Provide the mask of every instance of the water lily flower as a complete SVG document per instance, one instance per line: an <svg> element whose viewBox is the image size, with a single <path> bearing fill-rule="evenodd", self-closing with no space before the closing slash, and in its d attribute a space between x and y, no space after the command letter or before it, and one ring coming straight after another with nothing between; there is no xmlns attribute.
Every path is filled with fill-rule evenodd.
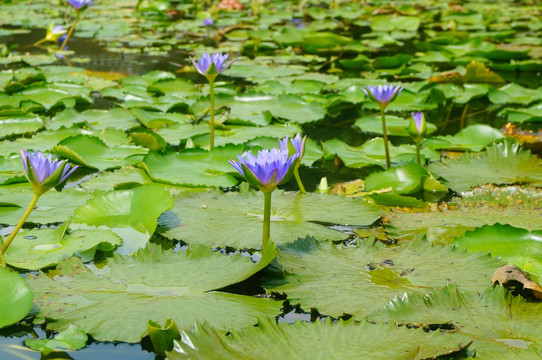
<svg viewBox="0 0 542 360"><path fill-rule="evenodd" d="M362 87L362 89L365 93L372 101L377 102L380 107L386 107L391 102L395 100L395 99L404 88L401 86L394 86L390 84L383 85L385 86L379 85L378 86L369 85L365 87Z"/></svg>
<svg viewBox="0 0 542 360"><path fill-rule="evenodd" d="M299 175L299 168L301 164L301 161L304 155L305 149L306 135L302 139L300 134L298 133L295 137L291 139L287 136L283 139L279 141L279 145L281 150L287 150L291 156L293 154L298 154L298 157L295 163L293 173L301 192L304 193L306 192Z"/></svg>
<svg viewBox="0 0 542 360"><path fill-rule="evenodd" d="M402 85L394 86L390 84L383 85L385 86L379 85L378 86L369 85L361 88L365 93L372 101L377 102L381 112L383 133L384 144L387 168L389 169L391 166L388 143L386 122L385 121L385 110L389 103L395 100L395 99L403 89Z"/></svg>
<svg viewBox="0 0 542 360"><path fill-rule="evenodd" d="M265 149L259 151L257 157L248 152L238 156L239 161L231 160L229 162L246 180L250 184L259 188L264 195L264 212L263 225L262 248L262 255L268 247L270 239L271 196L274 189L279 185L288 181L292 174L293 170L293 164L297 161L299 154L297 153L290 155L288 149L280 149L272 148L271 150Z"/></svg>
<svg viewBox="0 0 542 360"><path fill-rule="evenodd" d="M79 166L73 166L65 160L60 161L57 159L52 160L51 154L47 158L42 152L33 152L21 150L20 151L25 175L32 186L35 194L39 196L66 180Z"/></svg>
<svg viewBox="0 0 542 360"><path fill-rule="evenodd" d="M92 0L67 0L69 4L77 10L81 10L92 5L93 5L94 1Z"/></svg>
<svg viewBox="0 0 542 360"><path fill-rule="evenodd" d="M416 156L417 162L420 166L421 164L420 147L420 143L427 131L427 127L425 119L423 112L412 112L412 118L409 125L409 132L414 140L416 147Z"/></svg>
<svg viewBox="0 0 542 360"><path fill-rule="evenodd" d="M22 162L25 175L33 187L34 195L27 209L5 242L1 243L0 252L0 266L7 267L4 258L4 254L34 208L40 196L44 193L66 180L79 166L73 166L65 160L60 161L57 159L53 160L50 154L47 158L42 152L35 152L25 151L20 149Z"/></svg>
<svg viewBox="0 0 542 360"><path fill-rule="evenodd" d="M228 58L229 54L216 53L210 54L205 51L197 61L190 57L197 71L204 76L205 76L209 83L210 105L210 150L212 150L214 145L214 94L214 81L218 75L227 69L236 59L226 62Z"/></svg>
<svg viewBox="0 0 542 360"><path fill-rule="evenodd" d="M420 138L424 136L425 135L427 131L427 127L425 119L423 112L412 112L412 118L409 125L409 132L412 137L416 137Z"/></svg>
<svg viewBox="0 0 542 360"><path fill-rule="evenodd" d="M214 22L212 19L208 18L207 18L203 20L203 25L207 27L213 26Z"/></svg>
<svg viewBox="0 0 542 360"><path fill-rule="evenodd" d="M48 28L47 31L45 38L45 41L49 41L54 42L58 41L67 31L65 30L63 25L59 25L55 26L55 24L51 23Z"/></svg>
<svg viewBox="0 0 542 360"><path fill-rule="evenodd" d="M257 157L248 152L238 156L239 161L231 160L229 162L250 184L256 186L263 192L271 192L279 185L289 180L292 174L293 170L292 166L298 157L298 153L290 155L287 149L285 150L273 148L271 150L265 149L259 151Z"/></svg>
<svg viewBox="0 0 542 360"><path fill-rule="evenodd" d="M197 71L204 76L210 81L215 79L217 75L218 75L227 69L236 59L232 60L227 63L226 62L229 56L229 54L216 53L210 54L206 52L203 52L200 58L196 61L192 58L190 58L194 65Z"/></svg>

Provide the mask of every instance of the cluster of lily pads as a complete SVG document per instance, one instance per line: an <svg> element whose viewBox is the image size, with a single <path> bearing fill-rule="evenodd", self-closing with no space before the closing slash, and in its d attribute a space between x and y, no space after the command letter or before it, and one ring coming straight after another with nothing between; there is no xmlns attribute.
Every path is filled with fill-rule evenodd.
<svg viewBox="0 0 542 360"><path fill-rule="evenodd" d="M0 0L0 37L0 203L3 242L0 251L0 356L16 351L21 356L41 355L4 345L10 336L40 353L90 351L95 342L151 343L152 350L171 359L350 358L539 359L542 352L540 292L535 288L542 275L540 203L542 179L541 160L527 148L537 149L536 129L541 119L541 85L534 76L541 70L540 7L524 1L501 4L480 2L416 4L300 1L236 2L208 2L55 0L23 2ZM532 276L531 288L511 294L503 286L492 287L492 273L503 264L514 264ZM81 45L101 44L107 51L85 58ZM149 71L139 74L131 65L142 58ZM101 61L115 55L115 64L106 69Z"/></svg>

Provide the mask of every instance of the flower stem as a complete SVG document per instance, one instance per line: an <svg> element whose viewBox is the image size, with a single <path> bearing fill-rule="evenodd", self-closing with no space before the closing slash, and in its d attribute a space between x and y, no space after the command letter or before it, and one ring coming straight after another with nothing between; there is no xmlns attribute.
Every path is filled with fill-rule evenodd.
<svg viewBox="0 0 542 360"><path fill-rule="evenodd" d="M420 140L415 140L416 146L416 157L418 165L422 166L421 165L421 164L420 147Z"/></svg>
<svg viewBox="0 0 542 360"><path fill-rule="evenodd" d="M209 81L210 101L210 150L212 150L214 146L214 118L215 114L214 107L214 81L210 80Z"/></svg>
<svg viewBox="0 0 542 360"><path fill-rule="evenodd" d="M294 171L294 176L295 178L301 193L304 194L306 193L305 189L300 178L299 173L299 163L295 166Z"/></svg>
<svg viewBox="0 0 542 360"><path fill-rule="evenodd" d="M0 262L2 266L6 267L3 257L3 255L6 251L18 232L21 228L30 214L39 199L39 195L34 194L34 195L28 207L25 212L8 238L0 250L0 254L2 258Z"/></svg>
<svg viewBox="0 0 542 360"><path fill-rule="evenodd" d="M60 47L60 50L63 50L67 44L75 29L75 28L80 16L80 11L76 11L76 16L73 23L68 32L65 39Z"/></svg>
<svg viewBox="0 0 542 360"><path fill-rule="evenodd" d="M389 150L388 143L387 131L385 117L385 112L384 108L381 108L382 123L383 131L383 135L386 159L387 169L390 169L391 165Z"/></svg>
<svg viewBox="0 0 542 360"><path fill-rule="evenodd" d="M263 225L262 248L262 256L270 240L270 226L271 204L271 199L272 191L264 191L264 216Z"/></svg>

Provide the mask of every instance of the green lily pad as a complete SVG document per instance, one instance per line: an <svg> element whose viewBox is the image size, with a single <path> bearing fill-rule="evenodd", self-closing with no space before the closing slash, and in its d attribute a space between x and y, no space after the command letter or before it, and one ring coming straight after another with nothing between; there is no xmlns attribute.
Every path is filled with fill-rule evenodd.
<svg viewBox="0 0 542 360"><path fill-rule="evenodd" d="M174 211L175 217L165 218L161 225L165 228L161 233L169 238L180 239L188 243L196 243L214 246L258 249L261 245L263 222L263 194L259 192L231 193L207 192L203 193L182 193L177 197ZM271 239L278 244L286 244L306 235L317 236L322 239L337 240L345 239L349 234L330 229L321 224L359 225L363 226L370 225L379 218L380 212L377 207L360 198L354 199L315 193L300 194L275 191L272 196L271 231ZM217 219L227 219L227 221L217 221Z"/></svg>
<svg viewBox="0 0 542 360"><path fill-rule="evenodd" d="M502 113L508 116L508 121L517 123L532 122L542 122L542 105L534 105L533 107L527 108L514 109L508 108L504 109Z"/></svg>
<svg viewBox="0 0 542 360"><path fill-rule="evenodd" d="M171 318L182 328L191 327L195 321L205 321L222 330L252 325L258 316L271 316L278 314L281 303L273 300L213 291L246 279L266 266L275 256L277 251L272 244L258 263L252 263L251 259L240 254L228 256L202 246L194 246L178 252L164 250L158 245L149 244L147 248L129 256L114 255L102 269L85 266L77 257L60 261L54 280L43 273L29 276L28 280L30 287L36 295L36 301L40 311L38 315L41 320L48 319L47 327L62 332L71 324L77 325L98 341L110 341L139 342L147 333L147 321L152 318L154 322L162 323Z"/></svg>
<svg viewBox="0 0 542 360"><path fill-rule="evenodd" d="M480 151L490 144L504 137L504 135L499 131L487 125L478 124L472 125L460 131L455 136L438 136L427 139L423 142L423 146L438 150L463 151Z"/></svg>
<svg viewBox="0 0 542 360"><path fill-rule="evenodd" d="M517 103L525 105L528 105L536 101L542 100L542 97L539 90L532 89L528 89L513 83L511 83L504 86L499 89L490 89L488 96L490 101L495 104L500 104Z"/></svg>
<svg viewBox="0 0 542 360"><path fill-rule="evenodd" d="M74 210L85 203L89 198L89 194L82 190L74 187L60 192L52 189L41 196L26 222L30 223L45 224L64 222L72 215ZM5 224L15 225L20 219L29 205L34 194L30 185L26 183L14 184L0 187L0 214L1 222Z"/></svg>
<svg viewBox="0 0 542 360"><path fill-rule="evenodd" d="M352 319L347 321L340 320L333 324L329 319L312 323L296 322L292 324L277 324L274 319L263 318L258 321L258 327L249 327L240 331L233 331L227 336L208 324L197 324L193 330L185 331L174 352L168 352L167 357L172 360L191 359L213 359L234 360L263 359L267 360L290 359L308 360L329 358L352 359L360 358L381 359L396 359L414 356L425 359L458 352L470 344L470 339L461 335L455 336L435 333L431 334L424 333L422 329L412 330L379 324L374 325L366 323L356 324ZM383 338L395 346L383 347L381 342ZM299 343L300 338L307 339Z"/></svg>
<svg viewBox="0 0 542 360"><path fill-rule="evenodd" d="M475 187L472 191L462 193L462 197L452 198L450 206L443 204L437 208L427 209L415 212L392 209L384 212L383 216L387 224L391 227L389 231L397 237L410 237L416 234L425 233L429 241L440 244L448 245L457 237L462 235L468 230L473 230L478 227L500 223L531 230L542 229L542 221L538 215L542 208L542 190L530 187L511 186L499 188L492 186Z"/></svg>
<svg viewBox="0 0 542 360"><path fill-rule="evenodd" d="M287 136L293 137L298 133L302 132L301 128L295 124L282 125L278 124L274 124L269 126L263 127L237 126L230 126L224 129L215 129L215 146L222 146L228 144L232 144L236 145L243 144L247 142L263 135L274 138L283 138ZM195 137L193 140L194 144L201 147L208 148L209 144L209 135L205 134L205 135ZM274 146L278 148L278 141Z"/></svg>
<svg viewBox="0 0 542 360"><path fill-rule="evenodd" d="M501 286L494 288L489 288L483 292L458 289L454 286L448 286L428 296L418 293L410 293L406 296L394 299L385 309L369 316L369 321L383 321L407 325L412 324L431 324L435 327L439 325L449 327L451 324L456 331L473 338L474 342L471 346L476 352L476 358L484 359L505 358L506 354L512 358L529 359L520 355L525 350L536 351L539 355L542 351L542 318L542 304L529 302L520 297L513 297ZM517 357L512 356L517 353Z"/></svg>
<svg viewBox="0 0 542 360"><path fill-rule="evenodd" d="M152 181L144 170L130 166L117 169L111 172L104 172L81 183L80 186L86 191L90 193L96 191L104 191L119 190L125 188L135 187L140 185L151 184Z"/></svg>
<svg viewBox="0 0 542 360"><path fill-rule="evenodd" d="M372 17L370 21L370 26L373 31L379 31L390 32L394 30L417 31L418 27L420 26L421 20L419 17L411 16L382 15Z"/></svg>
<svg viewBox="0 0 542 360"><path fill-rule="evenodd" d="M190 120L189 116L185 114L175 113L166 113L153 111L149 111L142 108L135 107L130 109L130 112L146 127L152 129L167 128L172 125L180 123L181 124L188 123Z"/></svg>
<svg viewBox="0 0 542 360"><path fill-rule="evenodd" d="M22 134L30 132L34 132L40 129L44 126L42 119L38 116L26 115L22 115L18 116L10 116L8 117L0 116L0 136L3 137L10 135L17 134Z"/></svg>
<svg viewBox="0 0 542 360"><path fill-rule="evenodd" d="M107 146L104 142L97 137L85 135L77 135L63 140L51 149L52 153L69 160L74 163L83 165L92 168L102 170L106 169L119 168L127 162L126 158L136 155L142 155L146 154L148 150L139 146L127 145L120 145L112 147Z"/></svg>
<svg viewBox="0 0 542 360"><path fill-rule="evenodd" d="M156 184L151 185L144 185L127 190L112 191L102 195L99 194L82 206L76 209L72 220L74 225L79 223L97 227L104 226L109 228L124 240L118 251L122 254L128 254L146 246L147 242L156 229L158 217L164 212L172 208L175 203L163 186Z"/></svg>
<svg viewBox="0 0 542 360"><path fill-rule="evenodd" d="M131 113L121 108L114 108L109 110L90 110L80 113L79 113L73 109L67 109L55 116L48 128L53 129L57 129L63 126L67 128L71 127L74 124L83 123L87 124L90 129L98 131L108 128L127 130L140 125Z"/></svg>
<svg viewBox="0 0 542 360"><path fill-rule="evenodd" d="M474 186L485 184L505 184L524 183L538 185L542 185L542 172L541 161L529 151L521 148L519 144L508 141L486 147L486 152L472 155L467 154L455 159L445 159L440 163L434 163L429 165L428 170L437 176L442 177L445 181L446 185L455 191L464 191Z"/></svg>
<svg viewBox="0 0 542 360"><path fill-rule="evenodd" d="M59 260L65 257L69 257L79 252L95 252L96 248L103 244L108 243L108 249L121 244L121 239L110 230L78 230L72 231L68 230L69 222L54 229L21 230L16 236L4 256L7 263L18 268L31 270L35 270L57 264Z"/></svg>
<svg viewBox="0 0 542 360"><path fill-rule="evenodd" d="M486 255L474 254L442 247L432 247L429 243L420 241L401 247L386 247L378 244L372 245L366 244L350 247L321 242L306 237L282 248L274 264L273 271L264 282L264 286L268 292L285 292L291 303L299 303L303 309L315 308L322 314L335 317L347 314L361 317L383 307L396 296L401 296L406 290L427 293L433 292L447 284L456 283L463 289L470 290L485 289L490 282L493 272L502 263ZM431 262L427 259L439 259Z"/></svg>
<svg viewBox="0 0 542 360"><path fill-rule="evenodd" d="M18 273L13 271L8 268L0 267L0 285L3 290L0 294L0 301L2 305L0 308L0 328L1 328L11 325L24 318L29 312L32 307L33 298L33 294L30 290L26 282Z"/></svg>
<svg viewBox="0 0 542 360"><path fill-rule="evenodd" d="M394 192L401 195L405 195L418 192L422 188L424 178L429 176L428 171L424 168L416 163L411 163L403 166L391 168L382 172L375 172L369 175L365 180L365 186L367 191L372 191L391 187Z"/></svg>
<svg viewBox="0 0 542 360"><path fill-rule="evenodd" d="M69 84L71 85L62 86L58 85L45 87L39 86L33 86L16 93L12 95L13 101L19 103L29 100L33 101L41 105L46 109L65 104L65 101L74 101L72 106L75 105L75 100L91 104L92 100L89 96L91 89L83 86Z"/></svg>
<svg viewBox="0 0 542 360"><path fill-rule="evenodd" d="M474 231L470 231L455 240L454 244L459 247L474 252L491 252L492 256L498 257L509 264L513 264L530 273L538 278L542 278L542 231L530 231L523 229L513 227L509 225L502 225L498 223L490 226L484 226Z"/></svg>
<svg viewBox="0 0 542 360"><path fill-rule="evenodd" d="M171 153L164 155L158 152L152 151L145 157L144 162L149 175L153 181L182 186L205 187L219 186L226 187L230 187L235 185L239 182L231 173L235 171L227 161L232 159L243 153L244 146L234 146L231 145L223 147L215 147L211 152L201 149L186 149L178 153Z"/></svg>
<svg viewBox="0 0 542 360"><path fill-rule="evenodd" d="M70 324L65 331L60 332L51 339L34 339L30 338L25 340L25 345L46 355L54 351L71 350L78 350L85 347L88 339L86 332L76 325Z"/></svg>

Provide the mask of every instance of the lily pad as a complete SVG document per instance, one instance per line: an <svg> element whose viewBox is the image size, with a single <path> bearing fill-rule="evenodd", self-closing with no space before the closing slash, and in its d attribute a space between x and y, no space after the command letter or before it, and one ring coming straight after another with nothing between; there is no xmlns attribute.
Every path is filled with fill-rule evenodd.
<svg viewBox="0 0 542 360"><path fill-rule="evenodd" d="M163 186L156 184L140 186L129 190L121 190L109 192L103 195L99 194L74 211L73 224L84 224L97 227L104 226L112 230L123 239L122 246L117 250L122 254L128 254L146 246L147 242L156 229L158 217L164 212L173 207L173 200Z"/></svg>
<svg viewBox="0 0 542 360"><path fill-rule="evenodd" d="M71 350L77 350L85 347L88 339L86 332L76 325L70 324L65 331L63 331L55 335L53 339L25 339L25 345L46 355L54 351Z"/></svg>
<svg viewBox="0 0 542 360"><path fill-rule="evenodd" d="M231 173L235 170L226 162L232 159L243 153L244 146L231 146L215 147L211 152L201 149L187 149L177 153L170 153L165 155L156 151L152 151L145 157L144 162L149 175L154 181L182 186L205 187L217 186L228 187L237 185L238 181Z"/></svg>
<svg viewBox="0 0 542 360"><path fill-rule="evenodd" d="M60 261L54 280L43 273L29 276L28 282L36 297L40 311L38 315L41 320L48 319L47 327L59 331L66 330L71 323L80 327L98 341L110 341L139 342L147 333L147 321L152 318L154 322L162 323L171 318L182 328L191 327L195 321L206 321L221 330L252 325L258 316L272 316L278 313L282 303L273 300L213 291L246 279L266 266L276 256L276 249L269 247L259 263L252 263L251 259L240 254L228 256L202 246L194 246L178 252L164 250L159 246L151 244L131 256L121 256L117 254L101 269L85 266L77 257Z"/></svg>
<svg viewBox="0 0 542 360"><path fill-rule="evenodd" d="M367 191L372 191L391 187L395 193L403 195L411 194L417 192L422 189L424 177L429 177L429 174L426 169L416 163L411 163L403 166L391 168L382 172L375 172L369 175L365 180L365 186Z"/></svg>
<svg viewBox="0 0 542 360"><path fill-rule="evenodd" d="M407 325L412 324L431 324L435 327L440 326L452 327L456 331L475 339L471 346L476 352L476 358L485 359L504 358L507 354L513 358L521 358L522 351L529 350L542 354L542 318L542 304L529 302L520 297L513 297L501 286L494 288L489 288L483 292L460 289L454 286L449 286L428 296L418 293L411 293L401 298L396 298L383 310L369 316L370 321L383 321ZM517 357L512 356L517 353Z"/></svg>
<svg viewBox="0 0 542 360"><path fill-rule="evenodd" d="M57 145L52 148L50 152L67 159L74 163L83 165L92 168L102 170L107 169L118 168L125 164L127 158L136 155L142 155L146 154L148 150L140 146L126 145L120 145L112 147L107 146L104 142L95 136L78 135L63 140Z"/></svg>
<svg viewBox="0 0 542 360"><path fill-rule="evenodd" d="M463 129L453 136L438 136L427 139L423 142L423 146L439 150L462 151L480 151L492 143L504 137L502 133L488 125L476 124Z"/></svg>
<svg viewBox="0 0 542 360"><path fill-rule="evenodd" d="M42 119L38 116L24 115L18 116L12 116L6 117L0 116L0 137L4 137L9 135L18 134L23 134L29 132L34 132L40 129L44 126Z"/></svg>
<svg viewBox="0 0 542 360"><path fill-rule="evenodd" d="M24 279L16 272L4 267L0 267L0 285L3 290L0 294L0 301L2 305L0 308L0 328L2 328L17 322L25 317L29 312L32 307L33 295Z"/></svg>
<svg viewBox="0 0 542 360"><path fill-rule="evenodd" d="M408 130L410 119L406 119L388 115L386 118L386 126L388 135L409 137L410 135ZM381 116L378 114L373 116L365 116L357 120L354 124L354 126L358 127L361 131L378 134L382 134L382 123ZM438 128L433 124L427 122L427 133L429 134L435 131Z"/></svg>
<svg viewBox="0 0 542 360"><path fill-rule="evenodd" d="M486 255L476 254L440 247L432 247L429 243L420 241L403 247L386 247L382 245L361 244L354 247L346 247L325 242L318 242L307 237L282 248L264 285L268 292L285 292L291 303L299 303L303 309L315 308L322 314L336 317L348 314L358 317L364 316L383 307L395 296L400 296L406 291L417 291L424 294L434 292L447 284L454 283L466 290L478 290L487 288L494 270L502 263ZM420 261L420 259L438 259L438 261Z"/></svg>
<svg viewBox="0 0 542 360"><path fill-rule="evenodd" d="M258 321L258 327L249 327L240 331L233 331L227 336L208 324L197 324L192 331L183 331L181 340L177 342L174 352L167 353L167 357L172 360L189 359L217 359L230 360L267 359L271 360L286 359L308 360L338 358L345 359L368 358L378 360L396 359L414 356L421 358L431 358L460 351L470 344L469 339L460 335L456 336L435 333L431 334L424 333L422 329L412 330L379 324L374 325L366 323L356 324L352 319L347 321L340 320L334 324L328 319L323 322L308 323L298 322L277 324L274 319L263 318ZM384 338L395 346L383 347L381 341ZM307 340L300 342L301 337Z"/></svg>
<svg viewBox="0 0 542 360"><path fill-rule="evenodd" d="M484 226L473 231L468 232L454 241L454 244L459 247L474 252L491 252L492 256L498 257L509 264L513 264L530 273L538 278L542 278L542 231L534 231L530 232L527 230L513 227L509 225L494 224L490 226Z"/></svg>
<svg viewBox="0 0 542 360"><path fill-rule="evenodd" d="M68 230L69 222L54 229L21 230L17 235L8 249L4 256L7 263L18 268L31 270L35 270L57 264L59 260L65 257L69 257L79 252L89 252L93 255L96 249L102 244L108 243L107 248L111 248L121 244L121 239L110 230L78 230L72 231Z"/></svg>
<svg viewBox="0 0 542 360"><path fill-rule="evenodd" d="M263 195L259 192L230 193L206 192L204 193L185 193L178 195L173 213L163 219L161 234L171 238L180 239L188 243L196 243L214 246L258 249L261 245L263 221ZM370 225L379 218L380 212L376 206L370 204L362 198L351 199L323 194L300 194L275 191L272 196L271 231L271 239L278 244L286 244L306 235L317 236L322 239L337 240L345 239L349 235L339 231L330 229L321 224L359 225L363 226Z"/></svg>
<svg viewBox="0 0 542 360"><path fill-rule="evenodd" d="M483 184L505 184L524 183L542 186L542 162L534 155L529 151L521 148L519 144L509 141L486 147L486 152L473 155L467 154L455 159L445 159L440 163L434 163L429 165L428 170L437 176L443 177L448 187L455 191L465 191L472 187Z"/></svg>

